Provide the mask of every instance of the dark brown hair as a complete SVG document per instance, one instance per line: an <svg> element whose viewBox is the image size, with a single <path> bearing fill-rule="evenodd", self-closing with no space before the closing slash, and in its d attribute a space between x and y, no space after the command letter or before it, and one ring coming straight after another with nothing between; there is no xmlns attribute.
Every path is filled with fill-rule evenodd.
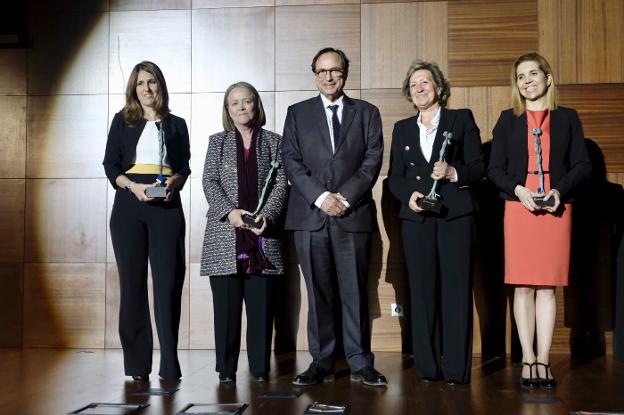
<svg viewBox="0 0 624 415"><path fill-rule="evenodd" d="M126 123L131 126L137 125L143 117L143 109L137 96L136 89L139 72L144 71L148 73L154 77L159 87L159 91L156 95L154 105L154 109L159 117L163 120L169 113L169 97L166 82L161 70L155 63L148 61L143 61L134 66L128 80L126 87L126 102L122 112Z"/></svg>

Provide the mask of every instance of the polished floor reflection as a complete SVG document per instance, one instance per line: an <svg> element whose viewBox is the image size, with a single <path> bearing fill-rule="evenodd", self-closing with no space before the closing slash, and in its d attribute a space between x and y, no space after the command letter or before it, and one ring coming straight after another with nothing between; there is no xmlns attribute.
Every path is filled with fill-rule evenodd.
<svg viewBox="0 0 624 415"><path fill-rule="evenodd" d="M568 355L558 355L553 358L553 371L560 384L553 392L541 390L530 392L521 390L518 383L519 369L503 359L483 363L475 357L471 386L449 386L443 382L425 384L418 381L410 358L396 353L376 353L376 367L389 378L388 388L377 388L351 383L344 363L338 364L335 382L301 389L303 393L297 399L260 397L263 391L290 391L293 387L290 382L294 374L306 368L309 362L308 354L301 352L275 356L269 383L260 385L253 382L248 372L245 353L241 354L237 381L235 385L220 386L214 370L215 358L213 351L193 350L180 351L183 379L178 383L167 383L152 374L150 384L133 382L124 376L121 350L2 349L0 353L0 372L4 381L0 393L0 413L5 414L35 415L66 414L94 402L127 403L150 403L148 407L137 414L175 414L189 403L238 402L250 403L244 415L273 414L285 415L302 414L307 405L315 401L330 404L350 404L352 414L424 414L447 415L465 414L510 415L567 415L572 411L624 412L624 363L605 357L582 362L571 362ZM149 396L139 393L148 386L155 389L180 388L174 395ZM155 352L154 361L159 361Z"/></svg>

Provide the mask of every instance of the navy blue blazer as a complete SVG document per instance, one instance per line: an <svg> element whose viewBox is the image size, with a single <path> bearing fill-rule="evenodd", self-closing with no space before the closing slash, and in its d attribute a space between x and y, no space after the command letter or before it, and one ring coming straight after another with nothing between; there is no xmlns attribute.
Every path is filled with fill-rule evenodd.
<svg viewBox="0 0 624 415"><path fill-rule="evenodd" d="M419 222L424 222L425 216L432 215L451 219L471 213L478 207L469 187L481 180L486 173L481 149L480 132L469 109L453 110L442 108L430 162L426 160L420 148L420 131L417 121L418 115L397 122L394 127L392 139L389 175L389 188L392 193L401 203L400 218ZM414 212L408 205L410 197L415 190L427 196L434 182L431 176L434 163L439 160L439 153L444 139L442 134L446 131L452 133L451 145L447 149L445 160L457 170L458 181L454 183L447 180L439 181L437 191L444 208L439 215L428 212Z"/></svg>
<svg viewBox="0 0 624 415"><path fill-rule="evenodd" d="M103 163L106 175L114 188L118 188L115 179L126 172L131 167L136 154L136 146L147 121L143 118L136 126L132 127L126 124L122 112L118 112L114 117L109 131ZM170 113L162 122L161 127L164 131L165 143L168 158L173 172L187 178L191 172L189 164L190 156L190 146L188 130L184 119Z"/></svg>
<svg viewBox="0 0 624 415"><path fill-rule="evenodd" d="M340 144L333 154L328 124L322 100L319 96L300 102L289 107L284 126L282 155L286 175L292 186L289 199L285 222L285 229L314 231L320 229L330 218L314 205L315 200L325 191L340 193L345 197L351 206L347 214L339 218L331 218L345 232L371 232L377 228L375 205L372 196L372 189L378 177L381 167L383 152L382 124L379 109L368 102L344 96Z"/></svg>
<svg viewBox="0 0 624 415"><path fill-rule="evenodd" d="M550 113L550 145L549 166L544 169L550 171L550 182L551 188L558 190L560 194L562 204L571 201L578 185L589 178L591 173L591 164L586 147L582 126L576 111L565 107L559 107ZM528 127L526 111L519 117L515 116L512 109L508 109L502 112L493 131L492 151L488 171L488 178L501 190L500 197L506 200L518 200L513 191L518 184L525 186L528 169L528 148L527 143Z"/></svg>

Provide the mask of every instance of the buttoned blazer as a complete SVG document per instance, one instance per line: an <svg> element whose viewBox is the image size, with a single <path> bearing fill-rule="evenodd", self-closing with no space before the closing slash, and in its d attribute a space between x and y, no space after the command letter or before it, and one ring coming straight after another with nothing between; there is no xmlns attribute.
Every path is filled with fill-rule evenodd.
<svg viewBox="0 0 624 415"><path fill-rule="evenodd" d="M201 259L200 274L205 276L224 275L233 275L237 273L236 258L236 243L235 228L226 220L229 212L238 207L238 179L236 141L235 131L224 131L210 136L206 155L202 180L204 192L209 205ZM262 274L283 274L283 260L281 236L277 228L282 220L282 213L287 197L287 185L281 161L282 140L278 134L261 129L256 139L258 178L258 196L260 197L273 160L280 162L274 183L260 212L270 220L269 226L263 237L265 238L264 253L275 269L271 270L264 270Z"/></svg>
<svg viewBox="0 0 624 415"><path fill-rule="evenodd" d="M122 112L118 112L114 117L109 131L103 163L106 175L114 189L118 188L115 181L117 177L124 174L132 165L136 155L136 146L147 122L144 118L135 126L126 125ZM178 174L187 178L191 172L189 164L190 154L189 134L185 120L172 114L168 114L161 123L164 134L165 144L170 165L174 174ZM181 190L182 186L177 190Z"/></svg>
<svg viewBox="0 0 624 415"><path fill-rule="evenodd" d="M425 159L420 146L420 129L417 122L418 115L397 122L394 127L392 139L389 175L389 189L401 203L400 218L423 223L425 216L433 215L427 211L416 212L409 208L409 200L414 190L428 196L433 184L432 173L434 163L439 160L439 154L444 140L443 132L452 132L452 140L446 152L445 161L456 169L459 180L454 183L447 180L439 181L436 189L444 209L438 216L450 219L469 214L478 207L469 187L479 181L486 175L481 147L480 133L470 110L466 109L453 110L442 108L430 162Z"/></svg>
<svg viewBox="0 0 624 415"><path fill-rule="evenodd" d="M576 111L568 108L560 107L550 112L550 143L549 166L544 166L550 173L550 186L559 191L563 203L571 201L579 184L588 179L591 173L591 164L587 151L581 122ZM528 148L527 144L528 128L526 111L518 118L511 108L502 112L494 128L491 157L488 169L488 178L501 190L500 195L505 200L518 200L513 191L518 184L525 186L528 168Z"/></svg>
<svg viewBox="0 0 624 415"><path fill-rule="evenodd" d="M329 220L335 221L342 230L348 232L371 232L377 228L375 204L372 197L372 189L379 175L383 153L383 140L381 119L379 111L373 104L344 96L340 140L334 154L332 149L329 127L323 102L320 95L293 105L288 108L284 129L284 142L283 157L286 176L292 185L285 222L285 229L314 231L319 229ZM347 200L351 207L343 217L330 219L323 211L315 206L316 199L326 191L342 194Z"/></svg>

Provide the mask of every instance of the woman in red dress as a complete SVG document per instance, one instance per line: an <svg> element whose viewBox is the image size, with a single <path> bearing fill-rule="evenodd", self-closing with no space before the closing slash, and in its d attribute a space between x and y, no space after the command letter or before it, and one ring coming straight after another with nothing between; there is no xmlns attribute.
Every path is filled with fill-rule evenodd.
<svg viewBox="0 0 624 415"><path fill-rule="evenodd" d="M572 207L571 203L575 190L581 182L589 177L591 166L585 145L581 123L575 110L557 106L557 94L555 82L550 65L543 57L535 53L529 53L519 57L514 63L511 76L513 108L502 112L493 131L492 155L488 171L489 178L501 191L501 196L505 201L504 231L505 237L505 283L515 285L514 302L514 313L523 354L521 385L526 388L551 388L557 385L550 368L549 357L556 317L555 287L568 284ZM535 332L537 335L537 354L533 348Z"/></svg>

